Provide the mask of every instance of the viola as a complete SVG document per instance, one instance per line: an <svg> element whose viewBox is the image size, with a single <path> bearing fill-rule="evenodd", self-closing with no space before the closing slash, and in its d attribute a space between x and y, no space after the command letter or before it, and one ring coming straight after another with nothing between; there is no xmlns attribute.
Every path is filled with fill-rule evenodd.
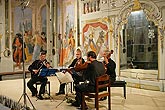
<svg viewBox="0 0 165 110"><path fill-rule="evenodd" d="M83 63L77 65L74 67L75 71L79 71L78 72L86 69L88 65L88 62L84 62L86 63L81 64Z"/></svg>

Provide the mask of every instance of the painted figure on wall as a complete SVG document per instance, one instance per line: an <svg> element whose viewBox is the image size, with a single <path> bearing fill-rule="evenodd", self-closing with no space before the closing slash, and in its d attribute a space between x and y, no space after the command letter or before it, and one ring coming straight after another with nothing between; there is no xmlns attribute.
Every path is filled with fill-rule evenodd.
<svg viewBox="0 0 165 110"><path fill-rule="evenodd" d="M69 36L68 40L66 34L62 37L62 41L60 55L60 66L64 65L70 62L70 60L72 60L74 56L75 43L75 39L74 38L72 29L71 28L69 32Z"/></svg>
<svg viewBox="0 0 165 110"><path fill-rule="evenodd" d="M100 32L99 31L99 36L96 42L96 44L97 48L96 53L98 53L99 56L101 54L105 51L103 50L107 47L105 47L106 45L105 43L104 45L104 40L106 40L106 36L103 34L105 34L103 30Z"/></svg>
<svg viewBox="0 0 165 110"><path fill-rule="evenodd" d="M23 44L22 46L23 42L22 35L19 33L18 32L15 36L14 40L13 41L12 48L13 46L13 61L17 64L15 66L19 68L20 70L21 68L21 63L23 60Z"/></svg>
<svg viewBox="0 0 165 110"><path fill-rule="evenodd" d="M97 50L96 45L94 41L94 35L95 37L94 29L91 27L89 31L90 34L89 35L88 47L89 45L92 51L93 50L95 52L96 52L96 48Z"/></svg>
<svg viewBox="0 0 165 110"><path fill-rule="evenodd" d="M41 37L43 41L43 44L41 48L41 51L43 51L47 52L47 40L46 33L45 32L41 32Z"/></svg>
<svg viewBox="0 0 165 110"><path fill-rule="evenodd" d="M69 32L68 45L68 61L69 63L71 59L72 60L74 56L75 42L74 35L73 37L73 32L72 27Z"/></svg>
<svg viewBox="0 0 165 110"><path fill-rule="evenodd" d="M28 46L29 54L32 55L33 53L34 47L34 43L32 39L33 38L32 31L33 30L28 30L28 36L29 42L27 43L30 43L26 46Z"/></svg>
<svg viewBox="0 0 165 110"><path fill-rule="evenodd" d="M61 19L59 20L64 23L61 24L63 24L63 28L62 29L64 33L61 34L62 39L62 43L60 47L61 47L60 52L60 61L59 66L63 66L68 64L72 61L74 57L75 43L74 28L74 21L75 17L73 16L75 16L74 7L75 5L73 0L66 0L62 1L59 2L65 6L63 7L64 13L60 13L60 16L61 14L64 18L63 21L61 21ZM59 31L60 29L61 25L60 27L59 25Z"/></svg>
<svg viewBox="0 0 165 110"><path fill-rule="evenodd" d="M60 51L61 49L60 54L60 61L59 66L63 66L65 64L66 60L65 60L67 57L67 45L66 34L62 37L61 35L62 40L61 38L62 42L61 44L61 48Z"/></svg>
<svg viewBox="0 0 165 110"><path fill-rule="evenodd" d="M38 59L39 59L39 54L40 56L41 49L43 45L46 45L38 31L36 31L34 37L33 36L34 45L34 49L32 59L34 61Z"/></svg>
<svg viewBox="0 0 165 110"><path fill-rule="evenodd" d="M25 59L26 64L32 60L32 56L34 47L34 42L32 40L33 36L32 35L32 9L28 7L24 10L24 20L22 16L22 11L21 7L15 7L14 12L14 25L13 23L14 27L14 33L22 33L20 34L24 33L24 40L25 40L24 42L26 46L25 51L26 57L26 61Z"/></svg>
<svg viewBox="0 0 165 110"><path fill-rule="evenodd" d="M24 36L25 43L26 45L25 52L27 57L25 62L28 62L32 60L32 56L33 50L34 48L32 39L32 35L29 34L32 32L28 31L25 31Z"/></svg>
<svg viewBox="0 0 165 110"><path fill-rule="evenodd" d="M108 31L107 33L108 28L107 25L100 22L96 22L94 23L90 23L85 25L83 29L83 37L82 35L83 39L82 37L83 41L83 53L85 53L92 50L93 51L98 55L96 56L100 56L101 57L102 52L107 49L109 44L108 41Z"/></svg>

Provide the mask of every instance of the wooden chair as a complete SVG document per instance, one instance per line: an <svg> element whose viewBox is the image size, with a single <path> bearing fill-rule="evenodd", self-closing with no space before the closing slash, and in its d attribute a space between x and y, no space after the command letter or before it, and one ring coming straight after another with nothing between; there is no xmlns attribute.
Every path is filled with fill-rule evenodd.
<svg viewBox="0 0 165 110"><path fill-rule="evenodd" d="M96 110L99 110L99 100L100 98L108 96L108 110L111 110L111 104L110 93L111 95L110 90L110 80L109 75L105 74L96 78L96 91L95 93L85 92L82 93L82 105L81 103L82 110L85 110L85 96L88 96L92 98L95 98L95 106ZM99 92L100 89L104 89L102 88L108 88L108 91Z"/></svg>

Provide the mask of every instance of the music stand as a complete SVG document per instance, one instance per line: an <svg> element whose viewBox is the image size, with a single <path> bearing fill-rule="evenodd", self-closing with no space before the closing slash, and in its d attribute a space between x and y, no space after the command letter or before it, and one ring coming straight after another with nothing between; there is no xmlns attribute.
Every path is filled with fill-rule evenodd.
<svg viewBox="0 0 165 110"><path fill-rule="evenodd" d="M69 88L67 91L67 88L68 84L74 81L71 75L69 74L71 73L65 72L67 73L60 72L58 73L56 73L56 75L60 83L61 84L65 83L66 85L65 84L66 88L66 94L64 98L56 107L56 108L64 102L62 101L68 100L68 96ZM64 69L61 70L64 71ZM60 75L61 74L63 75Z"/></svg>
<svg viewBox="0 0 165 110"><path fill-rule="evenodd" d="M51 68L50 69L46 68L42 68L39 73L38 75L44 77L48 76L52 76L55 75L58 70L59 69L55 69Z"/></svg>
<svg viewBox="0 0 165 110"><path fill-rule="evenodd" d="M50 69L46 68L42 68L39 73L38 76L46 77L49 76L55 76L55 73L58 72L58 69L48 68ZM49 93L48 95L47 89L45 92L49 97L49 99L53 99L53 98ZM36 102L38 100L37 98ZM44 98L47 99L48 99L48 98Z"/></svg>
<svg viewBox="0 0 165 110"><path fill-rule="evenodd" d="M65 100L68 100L68 94L69 90L67 90L68 83L65 84L66 87L66 91L67 89L65 97L63 99L56 107L56 108L62 104Z"/></svg>
<svg viewBox="0 0 165 110"><path fill-rule="evenodd" d="M22 51L23 55L23 85L24 89L23 87L23 93L20 98L18 102L18 104L21 100L23 96L24 102L22 110L29 110L29 107L27 107L27 102L26 97L27 97L29 101L33 108L33 110L37 110L36 109L32 103L32 102L26 92L26 82L25 78L26 80L25 67L25 54L24 47L25 49L24 42L24 33L25 29L24 18L24 11L27 6L28 6L30 1L27 0L26 2L26 0L24 1L20 4L22 12L23 27L22 30L23 31L22 34L23 38L22 49L23 53Z"/></svg>

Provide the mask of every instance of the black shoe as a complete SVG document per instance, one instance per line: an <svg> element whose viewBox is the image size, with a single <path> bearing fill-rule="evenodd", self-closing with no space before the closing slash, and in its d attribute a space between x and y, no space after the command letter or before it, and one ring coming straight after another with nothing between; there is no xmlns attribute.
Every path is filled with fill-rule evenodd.
<svg viewBox="0 0 165 110"><path fill-rule="evenodd" d="M85 110L88 110L88 106L85 106ZM77 108L81 110L82 110L82 107Z"/></svg>
<svg viewBox="0 0 165 110"><path fill-rule="evenodd" d="M59 91L61 92L56 93L56 97L58 95L65 94L65 92L63 91Z"/></svg>
<svg viewBox="0 0 165 110"><path fill-rule="evenodd" d="M32 93L32 97L35 97L33 96L37 97L38 92L34 93Z"/></svg>
<svg viewBox="0 0 165 110"><path fill-rule="evenodd" d="M72 103L76 100L74 100L70 98L68 98L66 102L68 103Z"/></svg>
<svg viewBox="0 0 165 110"><path fill-rule="evenodd" d="M71 104L71 105L76 107L80 107L80 103L79 105L76 101Z"/></svg>
<svg viewBox="0 0 165 110"><path fill-rule="evenodd" d="M37 98L41 100L45 99L40 95L38 95Z"/></svg>

